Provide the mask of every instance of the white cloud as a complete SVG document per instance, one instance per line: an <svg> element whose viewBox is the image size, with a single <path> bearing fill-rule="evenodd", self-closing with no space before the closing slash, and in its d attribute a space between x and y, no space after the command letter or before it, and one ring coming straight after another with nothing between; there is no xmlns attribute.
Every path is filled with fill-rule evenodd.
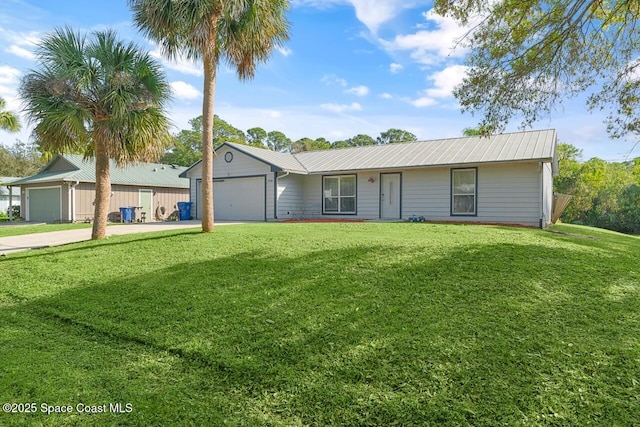
<svg viewBox="0 0 640 427"><path fill-rule="evenodd" d="M326 84L327 86L336 85L343 87L347 87L347 82L344 78L340 78L334 74L328 74L324 76L323 76L320 81Z"/></svg>
<svg viewBox="0 0 640 427"><path fill-rule="evenodd" d="M365 86L361 85L360 86L356 86L351 88L344 91L345 93L361 97L368 95L369 91L369 88Z"/></svg>
<svg viewBox="0 0 640 427"><path fill-rule="evenodd" d="M419 108L431 106L437 104L436 100L427 96L424 96L417 99L410 101L411 104Z"/></svg>
<svg viewBox="0 0 640 427"><path fill-rule="evenodd" d="M17 88L20 80L21 72L17 69L7 65L0 65L0 95L7 103L7 109L14 111L20 109L20 100L18 99Z"/></svg>
<svg viewBox="0 0 640 427"><path fill-rule="evenodd" d="M400 64L396 63L391 63L389 69L391 74L396 74L403 70L404 67Z"/></svg>
<svg viewBox="0 0 640 427"><path fill-rule="evenodd" d="M182 81L175 81L170 84L174 95L177 99L190 100L198 99L202 97L202 93L192 85Z"/></svg>
<svg viewBox="0 0 640 427"><path fill-rule="evenodd" d="M466 53L466 49L456 46L456 43L467 34L472 25L464 27L459 25L454 19L436 14L432 9L422 14L428 25L434 29L420 30L412 34L398 35L391 41L381 39L380 42L386 49L393 52L402 51L409 51L412 59L421 64L432 65L440 63L447 58L462 58Z"/></svg>
<svg viewBox="0 0 640 427"><path fill-rule="evenodd" d="M352 4L355 10L357 18L368 28L371 33L376 34L378 30L381 26L394 18L404 10L413 8L422 5L429 5L433 1L423 0L350 0L347 2Z"/></svg>
<svg viewBox="0 0 640 427"><path fill-rule="evenodd" d="M390 94L385 92L385 93L380 94L379 97L383 99L391 99L394 97Z"/></svg>
<svg viewBox="0 0 640 427"><path fill-rule="evenodd" d="M19 57L26 59L33 60L35 59L35 55L32 51L28 50L16 45L12 45L5 49L6 52L11 53Z"/></svg>
<svg viewBox="0 0 640 427"><path fill-rule="evenodd" d="M291 4L295 7L307 6L323 10L331 7L335 5L353 5L357 19L365 25L371 33L376 34L378 30L381 26L394 18L404 10L413 8L422 5L429 5L433 2L430 0L293 0Z"/></svg>
<svg viewBox="0 0 640 427"><path fill-rule="evenodd" d="M293 52L292 50L286 47L284 47L278 46L277 48L276 46L277 51L281 53L282 55L286 57L290 56Z"/></svg>
<svg viewBox="0 0 640 427"><path fill-rule="evenodd" d="M458 65L452 65L440 71L431 74L427 79L433 82L433 86L421 92L421 96L409 102L416 107L425 107L434 105L438 103L438 99L453 97L453 91L462 81L468 69L468 66Z"/></svg>
<svg viewBox="0 0 640 427"><path fill-rule="evenodd" d="M353 103L349 105L345 104L339 104L327 103L321 105L321 108L333 112L338 113L342 113L350 111L360 111L363 109L359 103Z"/></svg>
<svg viewBox="0 0 640 427"><path fill-rule="evenodd" d="M21 72L17 69L7 65L0 65L0 85L4 86L5 85L14 85L18 83Z"/></svg>
<svg viewBox="0 0 640 427"><path fill-rule="evenodd" d="M178 58L175 60L169 60L163 56L161 52L159 47L153 43L151 43L156 48L148 53L153 57L160 60L167 68L175 70L182 73L192 75L199 76L203 76L203 68L200 62L196 63L185 58Z"/></svg>
<svg viewBox="0 0 640 427"><path fill-rule="evenodd" d="M4 38L10 42L10 44L14 44L20 46L33 46L37 45L41 41L41 37L40 33L36 31L26 32L19 32L11 30L4 28L0 28L0 37Z"/></svg>
<svg viewBox="0 0 640 427"><path fill-rule="evenodd" d="M403 4L408 2L389 0L351 0L350 2L355 9L356 17L368 28L371 33L375 34L381 25L395 17L403 8Z"/></svg>
<svg viewBox="0 0 640 427"><path fill-rule="evenodd" d="M432 74L427 79L433 81L433 88L426 90L427 95L434 98L444 98L452 96L452 93L455 87L462 83L464 77L469 68L469 67L462 65L453 65Z"/></svg>

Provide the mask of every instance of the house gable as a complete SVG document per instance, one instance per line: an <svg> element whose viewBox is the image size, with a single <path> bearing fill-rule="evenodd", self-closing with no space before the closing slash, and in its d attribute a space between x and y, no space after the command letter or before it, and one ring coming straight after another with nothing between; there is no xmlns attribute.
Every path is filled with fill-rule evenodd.
<svg viewBox="0 0 640 427"><path fill-rule="evenodd" d="M55 172L76 171L80 169L62 155L57 155L50 163L43 168L42 172Z"/></svg>

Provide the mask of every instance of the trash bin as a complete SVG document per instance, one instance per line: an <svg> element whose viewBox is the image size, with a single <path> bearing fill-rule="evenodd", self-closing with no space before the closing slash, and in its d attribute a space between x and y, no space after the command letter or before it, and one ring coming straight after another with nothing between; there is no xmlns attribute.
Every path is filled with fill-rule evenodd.
<svg viewBox="0 0 640 427"><path fill-rule="evenodd" d="M120 207L119 209L121 213L121 221L124 222L133 222L134 218L134 213L135 207Z"/></svg>
<svg viewBox="0 0 640 427"><path fill-rule="evenodd" d="M177 205L179 212L179 218L181 221L184 220L189 220L191 217L191 208L192 202L178 202Z"/></svg>

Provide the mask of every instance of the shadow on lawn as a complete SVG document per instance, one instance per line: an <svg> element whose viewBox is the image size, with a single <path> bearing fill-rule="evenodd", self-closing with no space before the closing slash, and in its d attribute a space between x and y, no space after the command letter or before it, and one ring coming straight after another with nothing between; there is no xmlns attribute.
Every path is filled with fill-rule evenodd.
<svg viewBox="0 0 640 427"><path fill-rule="evenodd" d="M201 234L201 232L190 229L176 229L157 232L148 232L136 234L130 234L110 236L104 239L70 243L56 246L45 246L41 248L36 248L26 251L11 253L5 256L0 256L0 263L5 263L20 262L20 260L44 257L58 256L64 254L72 254L78 252L86 252L87 250L106 247L115 247L130 244L134 242L145 242L160 241L172 236L185 235Z"/></svg>
<svg viewBox="0 0 640 427"><path fill-rule="evenodd" d="M204 262L183 263L110 283L67 291L24 305L44 321L77 332L79 326L107 342L132 343L145 349L177 356L188 370L197 370L202 377L201 392L232 396L229 405L241 405L240 420L292 423L363 425L443 423L447 424L544 423L554 418L570 424L618 422L625 425L640 418L636 391L630 380L640 377L637 321L639 272L624 262L605 262L596 252L514 244L477 244L436 254L400 246L352 247L341 251L319 250L287 258L252 251ZM624 291L612 296L612 289L623 285ZM405 252L400 258L387 256L398 251Z"/></svg>

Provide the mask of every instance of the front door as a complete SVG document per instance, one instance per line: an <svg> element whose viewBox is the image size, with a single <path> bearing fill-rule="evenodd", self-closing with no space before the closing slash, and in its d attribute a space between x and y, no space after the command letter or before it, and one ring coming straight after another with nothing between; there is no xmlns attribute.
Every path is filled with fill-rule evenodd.
<svg viewBox="0 0 640 427"><path fill-rule="evenodd" d="M140 219L144 218L146 222L147 221L152 221L154 217L153 204L153 190L139 190L139 205L141 208L139 214L141 215L135 219ZM144 212L144 216L142 215Z"/></svg>
<svg viewBox="0 0 640 427"><path fill-rule="evenodd" d="M380 175L380 215L382 219L401 219L401 214L400 208L401 200L401 173L387 173Z"/></svg>

